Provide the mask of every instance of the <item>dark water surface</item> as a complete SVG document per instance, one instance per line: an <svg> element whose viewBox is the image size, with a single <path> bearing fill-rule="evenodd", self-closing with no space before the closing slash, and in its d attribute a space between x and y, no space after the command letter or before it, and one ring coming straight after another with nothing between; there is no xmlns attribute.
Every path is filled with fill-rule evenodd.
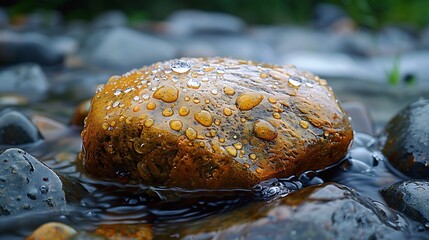
<svg viewBox="0 0 429 240"><path fill-rule="evenodd" d="M155 236L169 237L174 238L181 237L178 233L182 227L184 229L196 224L200 221L214 215L227 212L253 201L265 201L256 198L251 190L244 189L226 190L187 190L176 188L151 187L140 185L125 185L94 180L84 176L77 170L74 161L80 149L80 134L78 129L65 129L64 134L57 140L53 139L25 149L57 172L77 178L90 193L82 198L80 204L73 205L68 212L30 212L24 215L4 217L0 218L0 231L2 239L20 239L26 236L43 223L54 221L62 222L74 227L79 230L94 230L100 223L107 224L124 223L128 224L147 223L153 225ZM387 170L384 158L378 150L377 140L369 135L357 133L352 147L348 156L338 165L308 177L296 178L302 181L304 185L312 185L309 178L318 179L314 183L334 181L353 188L376 201L383 201L378 192L380 187L401 180Z"/></svg>

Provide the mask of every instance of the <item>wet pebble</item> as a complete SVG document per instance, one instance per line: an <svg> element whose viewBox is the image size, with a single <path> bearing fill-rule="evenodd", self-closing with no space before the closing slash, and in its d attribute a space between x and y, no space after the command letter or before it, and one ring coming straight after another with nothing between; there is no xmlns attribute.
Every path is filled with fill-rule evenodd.
<svg viewBox="0 0 429 240"><path fill-rule="evenodd" d="M413 178L429 178L429 128L426 126L429 121L429 100L425 99L421 99L412 103L399 112L386 126L383 133L384 143L382 151L392 166L401 173Z"/></svg>
<svg viewBox="0 0 429 240"><path fill-rule="evenodd" d="M374 202L351 189L339 184L329 183L305 188L289 194L284 198L269 202L252 203L243 208L234 211L227 215L216 216L196 226L188 226L184 230L185 239L237 239L238 237L246 239L373 239L401 239L407 237L408 226L406 220L380 203Z"/></svg>
<svg viewBox="0 0 429 240"><path fill-rule="evenodd" d="M0 71L0 81L2 85L0 89L0 94L6 93L7 94L13 94L20 95L28 99L33 100L38 100L42 99L46 96L50 86L46 76L40 66L36 64L27 63L13 66ZM1 59L1 52L0 57Z"/></svg>
<svg viewBox="0 0 429 240"><path fill-rule="evenodd" d="M5 109L0 112L0 145L18 145L32 143L36 142L43 139L41 134L38 129L25 115L20 112L16 111L12 109Z"/></svg>
<svg viewBox="0 0 429 240"><path fill-rule="evenodd" d="M404 214L413 219L422 223L429 223L429 181L413 179L409 180L395 183L380 190L380 192L388 205L392 208Z"/></svg>
<svg viewBox="0 0 429 240"><path fill-rule="evenodd" d="M77 231L71 227L62 223L55 222L52 222L44 224L35 230L31 235L26 238L26 240L41 240L50 239L63 240L67 240L69 239L77 233Z"/></svg>

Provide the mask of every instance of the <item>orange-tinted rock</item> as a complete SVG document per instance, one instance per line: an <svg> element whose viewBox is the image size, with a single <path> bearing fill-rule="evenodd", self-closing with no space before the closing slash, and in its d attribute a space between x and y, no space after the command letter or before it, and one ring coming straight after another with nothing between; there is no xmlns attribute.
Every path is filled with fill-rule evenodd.
<svg viewBox="0 0 429 240"><path fill-rule="evenodd" d="M246 188L268 178L296 175L308 170L322 169L337 162L345 155L353 134L350 123L326 81L318 77L290 66L283 67L246 61L220 58L206 59L189 58L159 63L110 78L107 84L95 94L82 135L83 143L82 165L86 172L97 178L151 185L177 186L189 188Z"/></svg>
<svg viewBox="0 0 429 240"><path fill-rule="evenodd" d="M152 227L146 224L135 224L137 225L129 224L114 224L112 225L101 225L95 230L95 234L106 238L112 240L132 240L136 239L141 240L149 240L153 239L153 232Z"/></svg>
<svg viewBox="0 0 429 240"><path fill-rule="evenodd" d="M46 240L50 239L63 240L71 239L70 238L77 233L74 229L62 223L55 222L52 222L44 224L35 230L30 236L25 239L28 240Z"/></svg>
<svg viewBox="0 0 429 240"><path fill-rule="evenodd" d="M76 108L71 119L71 124L75 126L80 126L81 128L84 124L84 120L86 117L89 111L90 105L90 101L88 100L86 100L76 107Z"/></svg>

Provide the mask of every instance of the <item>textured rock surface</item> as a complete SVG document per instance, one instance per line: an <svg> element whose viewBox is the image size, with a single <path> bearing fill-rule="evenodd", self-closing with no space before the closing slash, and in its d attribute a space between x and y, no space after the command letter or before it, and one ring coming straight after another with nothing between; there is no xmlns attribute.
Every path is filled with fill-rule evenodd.
<svg viewBox="0 0 429 240"><path fill-rule="evenodd" d="M389 206L405 214L411 218L415 220L420 222L425 223L429 222L429 182L426 180L409 180L407 181L399 182L386 187L380 191L385 200Z"/></svg>
<svg viewBox="0 0 429 240"><path fill-rule="evenodd" d="M15 215L22 214L31 211L63 211L68 210L67 202L78 202L85 191L82 187L73 180L65 177L60 176L26 152L20 149L12 148L7 150L0 155L0 216Z"/></svg>
<svg viewBox="0 0 429 240"><path fill-rule="evenodd" d="M329 183L318 186L312 186L293 193L284 198L268 203L261 202L253 203L232 213L218 216L207 220L201 224L191 225L181 235L186 239L264 239L405 239L408 226L406 222L401 216L379 203L377 203L342 185ZM198 234L188 234L192 232L198 232Z"/></svg>
<svg viewBox="0 0 429 240"><path fill-rule="evenodd" d="M65 240L69 239L74 235L77 233L76 230L64 224L56 222L51 222L43 225L36 229L30 236L25 239L28 240L41 240L50 239Z"/></svg>
<svg viewBox="0 0 429 240"><path fill-rule="evenodd" d="M413 178L429 178L429 150L428 146L429 142L429 129L427 125L429 121L429 100L425 99L421 99L412 103L399 112L387 125L384 131L385 143L382 151L388 159L390 164L397 170L406 175Z"/></svg>
<svg viewBox="0 0 429 240"><path fill-rule="evenodd" d="M14 215L28 211L35 211L46 210L58 211L66 209L66 200L64 191L62 189L62 184L60 179L55 173L29 154L19 149L9 149L0 155L0 216Z"/></svg>
<svg viewBox="0 0 429 240"><path fill-rule="evenodd" d="M350 122L338 103L326 81L309 73L300 71L292 66L282 67L232 59L215 58L211 59L190 59L172 60L129 72L121 76L112 76L106 85L98 90L93 100L82 136L83 140L82 164L85 170L94 177L154 185L178 186L190 188L220 188L249 187L262 180L274 177L283 177L329 166L343 157L352 138L352 131Z"/></svg>

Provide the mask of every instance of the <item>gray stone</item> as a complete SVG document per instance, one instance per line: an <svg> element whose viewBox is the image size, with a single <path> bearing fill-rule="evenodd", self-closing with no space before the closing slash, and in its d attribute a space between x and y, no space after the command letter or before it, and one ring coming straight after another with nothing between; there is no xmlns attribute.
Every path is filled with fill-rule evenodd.
<svg viewBox="0 0 429 240"><path fill-rule="evenodd" d="M374 202L345 186L333 183L308 187L290 194L284 198L267 203L263 202L252 203L245 207L222 215L213 217L200 224L196 224L186 227L183 234L186 239L235 239L239 238L248 239L402 239L407 237L408 225L406 220L380 203Z"/></svg>
<svg viewBox="0 0 429 240"><path fill-rule="evenodd" d="M383 133L384 145L382 150L392 166L401 173L407 175L408 177L422 179L429 179L429 147L429 128L427 127L429 120L429 99L420 99L412 103L399 112L394 118L392 118L386 126Z"/></svg>
<svg viewBox="0 0 429 240"><path fill-rule="evenodd" d="M64 72L56 76L52 77L52 85L51 94L58 96L67 96L69 101L78 102L91 98L92 98L96 91L98 86L105 83L110 76L114 75L114 72L94 72L82 70L74 70L70 71Z"/></svg>
<svg viewBox="0 0 429 240"><path fill-rule="evenodd" d="M207 12L195 10L181 10L173 13L167 20L167 31L169 34L181 36L187 36L202 33L212 33L216 34L235 33L239 33L244 30L245 24L242 20L237 17L225 13L215 12Z"/></svg>
<svg viewBox="0 0 429 240"><path fill-rule="evenodd" d="M383 29L378 33L376 37L376 41L378 48L378 54L393 56L415 49L417 45L417 41L411 35L399 28L392 27L388 27Z"/></svg>
<svg viewBox="0 0 429 240"><path fill-rule="evenodd" d="M95 18L92 24L92 27L96 29L99 28L104 28L121 27L125 27L127 24L127 16L122 11L116 10L113 10L102 13Z"/></svg>
<svg viewBox="0 0 429 240"><path fill-rule="evenodd" d="M385 200L389 206L403 213L409 217L413 219L422 223L429 223L429 181L425 180L418 180L414 179L396 183L384 188L380 191Z"/></svg>
<svg viewBox="0 0 429 240"><path fill-rule="evenodd" d="M43 34L35 32L31 33L15 33L7 31L0 31L0 64L14 64L27 62L31 62L49 66L50 65L57 65L62 63L64 56L59 52L54 49L51 44L51 40Z"/></svg>
<svg viewBox="0 0 429 240"><path fill-rule="evenodd" d="M20 112L9 109L6 109L0 112L0 145L17 145L37 142L43 138L35 125L25 116Z"/></svg>
<svg viewBox="0 0 429 240"><path fill-rule="evenodd" d="M57 36L52 38L51 40L52 44L52 48L57 52L61 54L66 56L76 54L79 48L79 43L75 38L68 36L62 35L64 36Z"/></svg>
<svg viewBox="0 0 429 240"><path fill-rule="evenodd" d="M6 10L4 8L0 7L0 29L3 28L8 27L9 23L9 17Z"/></svg>
<svg viewBox="0 0 429 240"><path fill-rule="evenodd" d="M1 83L0 94L4 93L11 94L18 94L22 96L31 100L39 100L44 98L47 93L49 89L49 84L47 80L46 76L40 66L35 64L20 64L0 71L0 81Z"/></svg>
<svg viewBox="0 0 429 240"><path fill-rule="evenodd" d="M62 211L67 210L65 193L62 189L62 184L60 179L55 173L29 154L20 149L14 148L7 150L0 155L0 216L16 215L31 211Z"/></svg>
<svg viewBox="0 0 429 240"><path fill-rule="evenodd" d="M159 61L170 59L176 56L177 50L170 44L162 39L126 28L114 28L108 29L100 30L91 35L85 44L81 52L84 60L91 64L102 67L107 68L123 70L129 70L133 68L138 68Z"/></svg>

